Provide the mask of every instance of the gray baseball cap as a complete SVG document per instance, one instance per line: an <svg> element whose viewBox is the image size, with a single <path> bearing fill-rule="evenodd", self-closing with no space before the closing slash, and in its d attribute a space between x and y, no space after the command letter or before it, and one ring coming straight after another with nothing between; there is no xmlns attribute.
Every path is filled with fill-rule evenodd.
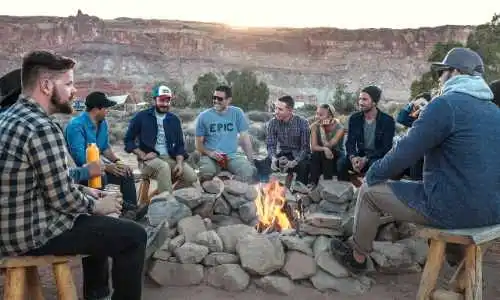
<svg viewBox="0 0 500 300"><path fill-rule="evenodd" d="M457 69L463 73L470 75L477 76L482 76L484 73L484 64L482 59L478 53L468 48L457 47L448 51L448 52L442 62L434 62L431 66L432 70L439 71L449 69Z"/></svg>

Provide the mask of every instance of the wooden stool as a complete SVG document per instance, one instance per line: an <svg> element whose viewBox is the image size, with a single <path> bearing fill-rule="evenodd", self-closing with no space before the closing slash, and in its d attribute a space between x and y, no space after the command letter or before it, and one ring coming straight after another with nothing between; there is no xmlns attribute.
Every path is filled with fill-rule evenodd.
<svg viewBox="0 0 500 300"><path fill-rule="evenodd" d="M430 248L427 256L427 260L423 271L417 296L417 300L439 299L446 300L457 300L461 299L470 300L482 300L482 259L483 253L492 242L500 237L500 225L486 227L467 229L443 230L432 228L421 228L417 233L419 236L430 240ZM435 290L437 279L445 257L446 243L463 244L466 248L465 256L452 277L449 284L452 291L444 290Z"/></svg>
<svg viewBox="0 0 500 300"><path fill-rule="evenodd" d="M149 193L151 183L151 179L146 177L142 177L141 182L139 187L138 198L139 205L149 205L150 202L152 197L158 194L158 192L156 189L150 193L150 191Z"/></svg>
<svg viewBox="0 0 500 300"><path fill-rule="evenodd" d="M0 269L5 272L4 296L3 300L24 300L26 295L33 300L43 300L44 298L37 267L41 266L52 265L54 275L56 283L57 293L59 300L77 300L77 291L73 279L69 262L76 257L70 256L42 256L38 257L30 256L22 256L18 257L11 257L0 259Z"/></svg>

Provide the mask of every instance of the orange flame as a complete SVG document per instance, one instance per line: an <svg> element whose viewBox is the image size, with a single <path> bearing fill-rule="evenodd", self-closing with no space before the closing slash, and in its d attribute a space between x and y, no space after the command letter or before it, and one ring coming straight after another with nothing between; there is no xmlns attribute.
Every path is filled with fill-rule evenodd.
<svg viewBox="0 0 500 300"><path fill-rule="evenodd" d="M282 210L282 209L286 202L285 193L285 188L280 185L278 180L274 180L264 185L263 188L258 187L258 195L255 200L255 202L257 209L257 215L259 220L259 224L257 224L257 230L262 231L274 225L278 226L280 230L292 228L292 225L286 214Z"/></svg>

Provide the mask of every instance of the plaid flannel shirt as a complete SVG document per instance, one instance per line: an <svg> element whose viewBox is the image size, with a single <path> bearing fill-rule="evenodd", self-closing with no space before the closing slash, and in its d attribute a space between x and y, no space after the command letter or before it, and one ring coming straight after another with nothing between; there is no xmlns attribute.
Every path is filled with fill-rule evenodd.
<svg viewBox="0 0 500 300"><path fill-rule="evenodd" d="M67 151L64 136L60 128L47 114L41 106L32 99L28 98L20 100L6 111L0 114L0 180L0 256L18 255L43 245L49 240L72 228L74 221L78 215L92 212L94 207L94 200L80 191L78 187L72 181L68 173Z"/></svg>
<svg viewBox="0 0 500 300"><path fill-rule="evenodd" d="M268 124L267 131L267 149L269 157L275 157L279 152L288 153L292 153L294 158L299 162L307 158L310 151L310 128L307 120L297 115L293 115L291 119L287 122L281 121L275 118L271 119Z"/></svg>

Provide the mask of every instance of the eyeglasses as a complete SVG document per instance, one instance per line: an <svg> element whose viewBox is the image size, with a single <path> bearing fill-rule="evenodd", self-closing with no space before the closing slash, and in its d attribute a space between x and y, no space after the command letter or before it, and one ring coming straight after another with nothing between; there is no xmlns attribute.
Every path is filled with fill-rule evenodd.
<svg viewBox="0 0 500 300"><path fill-rule="evenodd" d="M212 100L216 101L220 101L218 102L225 100L223 97L217 96L214 95L212 98Z"/></svg>

